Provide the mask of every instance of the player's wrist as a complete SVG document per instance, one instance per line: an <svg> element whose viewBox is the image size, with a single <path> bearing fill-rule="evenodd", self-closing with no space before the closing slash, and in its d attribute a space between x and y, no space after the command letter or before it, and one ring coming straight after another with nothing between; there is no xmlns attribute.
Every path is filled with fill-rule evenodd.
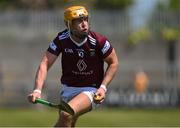
<svg viewBox="0 0 180 128"><path fill-rule="evenodd" d="M39 89L35 89L34 88L33 93L37 93L41 94L41 90Z"/></svg>
<svg viewBox="0 0 180 128"><path fill-rule="evenodd" d="M107 92L107 87L103 84L101 84L100 87L101 88L106 92Z"/></svg>

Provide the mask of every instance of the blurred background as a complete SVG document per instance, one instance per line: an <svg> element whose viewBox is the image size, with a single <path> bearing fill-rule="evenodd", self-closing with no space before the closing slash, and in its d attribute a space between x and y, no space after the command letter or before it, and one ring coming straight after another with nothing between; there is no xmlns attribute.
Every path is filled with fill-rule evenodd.
<svg viewBox="0 0 180 128"><path fill-rule="evenodd" d="M57 33L65 28L63 17L63 9L70 5L82 5L86 6L90 14L91 29L100 33L108 37L108 38L116 50L120 61L120 65L116 76L109 86L106 100L103 106L114 107L149 107L153 108L172 107L178 107L180 104L180 55L179 51L180 47L180 0L0 0L0 98L0 108L32 108L34 106L27 102L27 95L32 91L34 84L34 80L35 74L42 56L48 47L50 41L53 40ZM43 97L51 101L58 102L58 94L60 87L60 77L61 73L60 56L49 72L43 92Z"/></svg>

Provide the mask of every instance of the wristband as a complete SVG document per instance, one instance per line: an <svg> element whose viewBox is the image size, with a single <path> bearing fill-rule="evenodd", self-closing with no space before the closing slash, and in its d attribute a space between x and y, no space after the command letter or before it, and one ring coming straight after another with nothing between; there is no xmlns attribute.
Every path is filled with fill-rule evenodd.
<svg viewBox="0 0 180 128"><path fill-rule="evenodd" d="M41 94L41 90L40 89L36 89L32 92L39 93Z"/></svg>
<svg viewBox="0 0 180 128"><path fill-rule="evenodd" d="M107 92L107 87L106 86L102 84L100 87L101 89L102 87L104 91Z"/></svg>

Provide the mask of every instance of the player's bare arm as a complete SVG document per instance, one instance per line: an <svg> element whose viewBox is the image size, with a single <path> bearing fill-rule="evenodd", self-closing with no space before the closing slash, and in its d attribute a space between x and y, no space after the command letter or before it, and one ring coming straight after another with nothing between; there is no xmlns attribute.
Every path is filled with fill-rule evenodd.
<svg viewBox="0 0 180 128"><path fill-rule="evenodd" d="M47 73L49 69L53 64L57 58L57 56L52 54L51 53L47 51L43 57L41 62L38 68L35 79L34 91L29 95L28 96L29 101L31 102L35 102L36 97L37 98L41 98L41 91L43 87L45 79L46 79Z"/></svg>
<svg viewBox="0 0 180 128"><path fill-rule="evenodd" d="M105 97L105 94L107 90L106 89L106 88L111 81L115 75L116 72L118 68L118 60L115 50L113 49L110 55L103 60L108 64L108 66L105 73L104 78L100 87L97 91L96 93L95 102L100 103L102 103Z"/></svg>
<svg viewBox="0 0 180 128"><path fill-rule="evenodd" d="M104 78L102 82L102 84L106 86L110 83L114 76L118 68L118 60L115 50L113 49L111 54L103 60L108 64L108 66L106 70Z"/></svg>

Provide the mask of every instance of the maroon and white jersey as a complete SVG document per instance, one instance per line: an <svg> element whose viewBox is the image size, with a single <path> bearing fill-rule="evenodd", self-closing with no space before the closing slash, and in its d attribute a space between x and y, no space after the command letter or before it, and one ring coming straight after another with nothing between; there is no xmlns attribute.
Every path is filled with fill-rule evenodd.
<svg viewBox="0 0 180 128"><path fill-rule="evenodd" d="M108 40L103 36L97 33L90 31L86 39L81 43L77 43L71 38L70 33L68 30L63 30L65 31L60 32L57 36L50 44L48 50L51 53L57 56L61 53L62 53L61 64L62 62L62 72L61 83L69 86L80 87L85 87L89 86L98 88L100 85L103 79L104 75L104 63L103 59L107 57L111 53L113 48L112 47Z"/></svg>

